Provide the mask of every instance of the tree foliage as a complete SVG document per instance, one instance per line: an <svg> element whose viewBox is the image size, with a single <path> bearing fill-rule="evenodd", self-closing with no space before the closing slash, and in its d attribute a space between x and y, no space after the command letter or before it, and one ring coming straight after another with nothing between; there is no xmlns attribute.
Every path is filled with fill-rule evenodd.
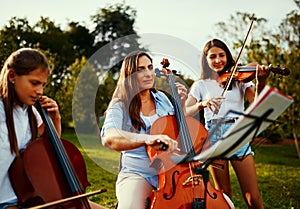
<svg viewBox="0 0 300 209"><path fill-rule="evenodd" d="M0 31L0 48L1 46L0 58L1 66L8 57L13 51L23 47L30 47L39 49L46 54L52 67L52 75L46 88L45 93L58 101L61 111L64 126L69 126L72 122L72 97L77 78L87 61L87 58L91 57L98 49L112 42L113 54L106 57L113 58L127 54L132 48L136 48L139 46L137 39L122 39L122 41L118 41L119 38L129 35L136 34L134 27L135 17L136 11L130 7L123 4L116 4L99 10L95 15L90 18L95 28L89 29L77 22L69 21L67 30L64 30L57 24L46 17L41 17L39 21L31 26L26 18L12 17L7 24ZM104 85L100 86L97 96L101 102L100 104L107 104L110 98L108 88L112 85ZM101 71L102 65L95 64L94 69L95 73ZM113 76L119 70L119 66L114 66L111 71ZM103 107L97 106L96 111L103 111ZM79 102L84 100L84 94L79 98ZM76 118L80 120L85 118L76 116ZM110 77L107 82L113 82ZM110 63L109 59L106 63ZM82 111L82 115L86 114Z"/></svg>
<svg viewBox="0 0 300 209"><path fill-rule="evenodd" d="M98 49L105 46L109 46L109 50L107 50L107 60L102 60L102 64L98 63L98 67L109 66L112 59L119 60L139 46L137 33L134 29L134 25L136 16L136 11L129 6L122 4L118 3L118 4L108 6L107 8L101 8L96 15L92 16L92 20L96 28L92 32L95 39L94 42L95 47ZM114 73L118 72L120 68L120 64L111 67L110 70ZM128 36L130 35L136 35L134 36Z"/></svg>

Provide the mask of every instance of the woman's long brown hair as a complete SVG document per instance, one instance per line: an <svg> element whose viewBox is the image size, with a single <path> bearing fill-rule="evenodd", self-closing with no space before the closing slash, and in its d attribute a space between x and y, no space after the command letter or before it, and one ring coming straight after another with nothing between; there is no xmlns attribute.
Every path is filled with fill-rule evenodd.
<svg viewBox="0 0 300 209"><path fill-rule="evenodd" d="M117 84L117 86L113 94L113 99L118 99L112 101L122 101L125 106L125 110L129 115L131 119L132 125L135 129L139 131L143 128L145 128L145 125L140 116L141 102L139 95L139 89L134 72L138 71L138 59L143 56L147 56L152 62L152 58L144 51L134 51L125 57L122 63L120 74ZM153 88L149 91L157 91Z"/></svg>

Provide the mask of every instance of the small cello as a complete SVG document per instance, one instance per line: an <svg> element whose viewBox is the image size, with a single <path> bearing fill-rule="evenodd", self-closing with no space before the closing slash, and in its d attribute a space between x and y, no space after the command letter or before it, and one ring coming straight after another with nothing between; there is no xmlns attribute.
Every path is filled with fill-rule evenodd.
<svg viewBox="0 0 300 209"><path fill-rule="evenodd" d="M158 187L149 198L149 208L152 209L165 208L184 209L204 208L211 209L219 208L226 209L231 208L224 196L222 191L216 190L208 179L204 180L202 175L195 172L198 167L201 166L201 162L182 162L178 164L173 161L171 157L184 155L189 156L193 156L201 151L208 133L204 126L198 121L191 117L186 117L184 114L174 81L174 74L168 69L169 63L167 59L162 60L163 69L166 73L171 89L171 94L175 111L175 116L168 115L157 119L153 124L150 130L150 134L165 134L178 141L180 152L170 154L163 151L156 151L151 146L147 146L147 153L152 166L156 168L158 172Z"/></svg>
<svg viewBox="0 0 300 209"><path fill-rule="evenodd" d="M30 143L27 147L21 154L21 156L16 158L9 169L9 174L12 186L18 198L18 204L23 207L34 207L38 208L54 206L56 207L73 208L79 209L84 208L90 209L90 206L85 194L86 187L90 185L87 178L85 163L80 151L73 144L66 140L59 138L53 124L51 119L46 110L42 108L38 100L36 104L39 110L48 133L48 137L41 138ZM94 194L105 192L105 188L96 192L92 192ZM81 198L70 198L78 195ZM50 202L56 202L53 204Z"/></svg>

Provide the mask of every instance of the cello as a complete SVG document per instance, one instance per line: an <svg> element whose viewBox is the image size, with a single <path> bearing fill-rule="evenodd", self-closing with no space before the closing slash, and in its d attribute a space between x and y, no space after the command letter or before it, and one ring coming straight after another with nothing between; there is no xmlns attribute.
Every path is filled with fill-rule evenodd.
<svg viewBox="0 0 300 209"><path fill-rule="evenodd" d="M50 117L44 108L42 108L38 99L36 103L48 133L48 137L44 137L40 139L32 141L21 154L20 157L16 157L9 170L9 175L12 186L18 198L18 204L22 207L31 207L40 208L53 206L57 207L72 208L80 209L85 208L90 209L90 205L86 197L90 195L101 193L107 191L104 189L99 190L90 194L85 194L86 187L90 185L87 178L87 174L84 160L79 150L71 142L59 138Z"/></svg>
<svg viewBox="0 0 300 209"><path fill-rule="evenodd" d="M149 198L149 209L168 208L172 205L172 208L179 209L194 209L198 208L205 209L205 208L210 209L218 208L227 209L231 208L230 199L226 200L223 192L216 189L214 187L208 178L207 172L202 173L196 172L201 166L202 162L185 162L185 159L198 153L206 146L205 140L208 134L204 126L198 121L191 117L186 117L182 108L175 84L174 78L174 74L168 69L169 63L167 59L163 59L161 63L163 66L163 71L166 72L167 77L171 90L171 94L175 111L175 116L171 115L165 116L158 119L154 122L150 130L150 134L165 134L178 141L180 152L170 154L163 151L156 151L151 146L147 146L147 153L152 166L158 171L158 187ZM177 156L185 156L183 160L179 163L175 163L172 159Z"/></svg>

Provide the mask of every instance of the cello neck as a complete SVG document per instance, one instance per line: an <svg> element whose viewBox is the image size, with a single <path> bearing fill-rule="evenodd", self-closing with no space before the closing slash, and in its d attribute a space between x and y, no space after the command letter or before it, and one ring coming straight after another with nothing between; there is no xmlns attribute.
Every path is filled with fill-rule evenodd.
<svg viewBox="0 0 300 209"><path fill-rule="evenodd" d="M45 109L41 106L39 98L36 103L37 109L38 109L40 113L48 133L51 144L52 144L61 167L70 187L72 193L78 194L82 194L84 192L80 182L77 176L69 159L65 149L58 135L51 119L49 115ZM88 204L83 203L86 205L86 208L90 208L89 204Z"/></svg>
<svg viewBox="0 0 300 209"><path fill-rule="evenodd" d="M172 73L167 73L167 75L171 90L171 94L174 107L175 111L175 117L176 119L179 132L180 140L182 146L181 149L184 153L189 153L187 154L195 155L195 151L189 131L185 116L178 93L177 89L175 85L174 74ZM166 71L170 71L169 70L165 68Z"/></svg>

